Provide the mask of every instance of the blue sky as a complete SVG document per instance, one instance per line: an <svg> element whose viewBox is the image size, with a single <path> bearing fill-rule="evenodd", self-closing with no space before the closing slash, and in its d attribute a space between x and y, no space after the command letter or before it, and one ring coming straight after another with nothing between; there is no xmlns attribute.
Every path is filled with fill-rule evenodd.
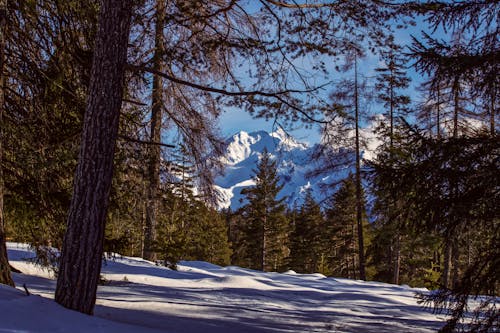
<svg viewBox="0 0 500 333"><path fill-rule="evenodd" d="M238 109L230 109L223 113L220 119L220 128L223 136L228 137L240 131L252 132L262 130L269 132L276 131L279 125L278 123L272 120L267 121L264 119L254 119L245 111ZM311 128L307 129L301 124L296 124L294 129L285 128L292 136L302 142L306 142L311 144L319 142L320 136L317 128Z"/></svg>
<svg viewBox="0 0 500 333"><path fill-rule="evenodd" d="M232 107L222 114L219 125L221 132L224 137L228 137L242 130L249 132L264 130L270 132L276 130L276 123L272 120L267 121L263 119L254 119L247 112ZM294 129L284 128L298 140L312 144L320 141L320 135L317 127L307 128L300 124L293 124ZM411 42L411 34L417 37L421 37L421 31L426 30L426 24L421 17L415 26L405 30L399 30L395 32L396 41L403 45L409 45ZM374 55L369 55L359 64L361 73L369 79L375 75L374 69L378 66L378 58ZM419 74L415 73L414 68L408 68L408 75L412 80L412 84L406 92L413 101L419 100L420 94L415 88L422 80ZM371 108L370 113L379 113L383 111L379 107L373 103L369 107ZM437 35L445 36L443 32L439 31L433 35ZM335 73L336 76L339 77L339 73ZM325 92L329 92L328 87Z"/></svg>

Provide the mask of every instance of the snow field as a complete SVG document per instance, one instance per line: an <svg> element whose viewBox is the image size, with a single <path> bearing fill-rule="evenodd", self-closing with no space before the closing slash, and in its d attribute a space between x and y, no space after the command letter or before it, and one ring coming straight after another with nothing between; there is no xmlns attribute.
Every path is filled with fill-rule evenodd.
<svg viewBox="0 0 500 333"><path fill-rule="evenodd" d="M444 324L445 318L433 314L419 305L414 296L416 292L426 290L375 282L354 281L346 279L328 278L320 274L298 274L292 271L281 273L256 271L233 266L222 267L203 262L192 261L179 263L177 272L139 258L121 257L103 262L102 274L107 282L98 288L97 303L94 316L88 316L62 308L52 300L56 282L51 271L35 265L28 260L35 255L25 244L8 243L9 257L12 265L25 274L13 274L18 290L0 285L0 332L177 332L181 333L256 332L434 332ZM27 286L32 295L27 298L22 284Z"/></svg>

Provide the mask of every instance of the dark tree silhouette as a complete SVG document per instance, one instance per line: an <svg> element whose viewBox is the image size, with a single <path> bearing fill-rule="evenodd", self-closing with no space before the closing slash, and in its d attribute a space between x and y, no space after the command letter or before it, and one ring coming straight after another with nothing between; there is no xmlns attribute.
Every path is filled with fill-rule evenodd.
<svg viewBox="0 0 500 333"><path fill-rule="evenodd" d="M61 255L59 272L55 297L56 301L65 307L89 314L93 314L101 266L105 221L113 171L113 162L124 83L124 76L133 0L103 0L101 6L98 33L96 39L88 101L85 117L78 165L75 176L73 195L69 212L67 229Z"/></svg>

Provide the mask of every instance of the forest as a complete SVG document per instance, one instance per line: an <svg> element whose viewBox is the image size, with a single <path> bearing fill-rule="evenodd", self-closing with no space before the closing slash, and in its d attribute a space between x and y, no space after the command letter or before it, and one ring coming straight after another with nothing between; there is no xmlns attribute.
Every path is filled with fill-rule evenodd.
<svg viewBox="0 0 500 333"><path fill-rule="evenodd" d="M220 265L234 265L265 271L308 273L426 287L435 291L420 298L421 303L452 315L441 331L493 332L500 324L498 297L500 288L499 152L499 36L500 6L496 0L470 1L402 1L168 0L26 0L22 1L0 0L0 283L14 286L5 242L29 243L41 264L57 267L56 303L92 315L105 251L143 258L174 269L180 260L201 260ZM242 190L245 200L239 209L219 209L214 179L221 174L225 145L219 122L221 115L237 108L291 130L298 125L321 134L313 159L317 166L310 175L344 175L329 185L335 193L320 200L312 194L323 189L309 188L300 203L290 208L278 194L286 181L278 176L276 160L265 149L253 171L254 186ZM360 132L375 117L378 145L374 159L364 159L363 153L371 143ZM469 308L469 298L482 295L475 308ZM462 325L469 311L468 325Z"/></svg>

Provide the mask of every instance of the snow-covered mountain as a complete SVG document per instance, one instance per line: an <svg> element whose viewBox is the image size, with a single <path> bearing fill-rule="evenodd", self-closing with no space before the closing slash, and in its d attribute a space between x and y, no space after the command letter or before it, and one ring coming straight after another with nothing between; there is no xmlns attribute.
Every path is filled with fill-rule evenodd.
<svg viewBox="0 0 500 333"><path fill-rule="evenodd" d="M277 162L280 181L284 186L279 195L280 198L286 196L286 201L289 206L293 206L295 202L300 203L305 189L312 186L314 195L317 199L321 199L327 194L321 192L322 184L329 181L328 177L306 178L306 173L314 167L311 157L314 147L298 141L286 134L283 130L279 129L275 132L269 133L265 131L260 131L249 133L242 131L226 140L226 151L222 158L225 169L224 175L217 177L215 181L217 189L220 195L219 207L237 209L244 204L244 198L241 194L241 190L255 184L252 178L262 153L266 149Z"/></svg>

